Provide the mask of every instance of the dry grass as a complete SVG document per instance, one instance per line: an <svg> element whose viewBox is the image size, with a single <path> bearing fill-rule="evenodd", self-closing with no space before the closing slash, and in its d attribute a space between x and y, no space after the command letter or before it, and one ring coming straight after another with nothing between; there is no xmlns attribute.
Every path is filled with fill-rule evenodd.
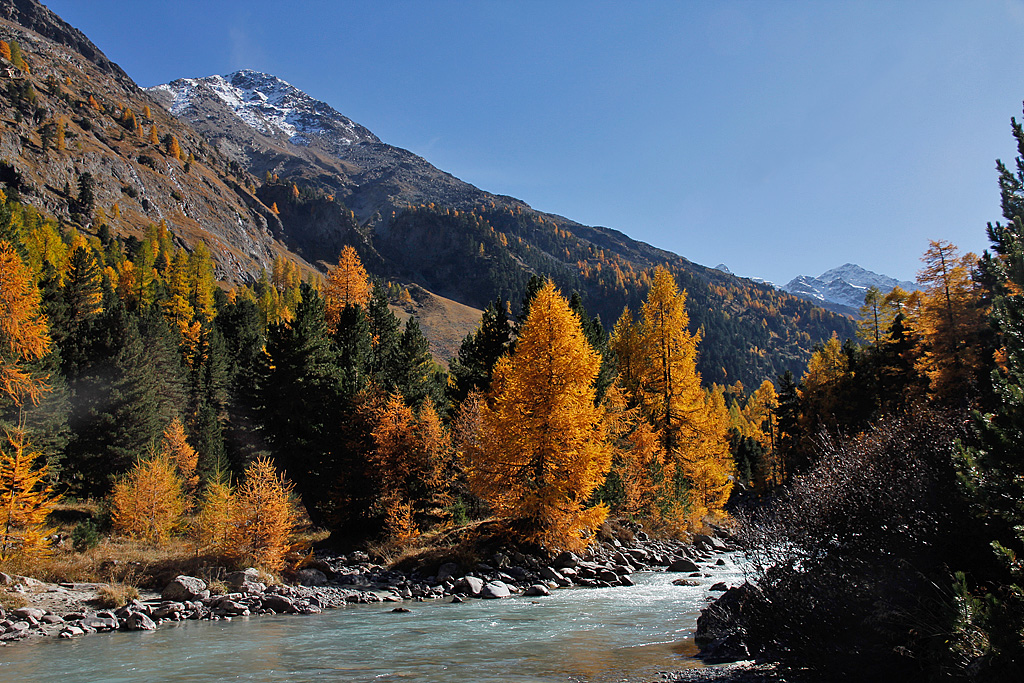
<svg viewBox="0 0 1024 683"><path fill-rule="evenodd" d="M221 565L215 558L197 555L192 544L182 539L175 539L162 546L155 546L134 540L116 536L103 538L97 546L81 553L62 547L49 557L36 559L15 559L6 563L0 570L33 577L46 582L99 583L122 584L147 588L160 589L177 574L203 575L210 567Z"/></svg>
<svg viewBox="0 0 1024 683"><path fill-rule="evenodd" d="M497 547L507 545L509 540L500 521L489 519L423 534L410 543L400 547L384 545L369 549L372 557L376 552L384 564L403 570L418 568L428 572L437 570L441 564L453 562L465 567L474 566L484 557L490 556Z"/></svg>
<svg viewBox="0 0 1024 683"><path fill-rule="evenodd" d="M140 597L140 593L135 586L124 584L110 584L100 587L97 593L96 603L101 607L112 609L119 608Z"/></svg>
<svg viewBox="0 0 1024 683"><path fill-rule="evenodd" d="M9 611L23 607L28 606L28 601L24 596L19 593L14 593L10 592L5 589L0 589L0 605L5 611Z"/></svg>

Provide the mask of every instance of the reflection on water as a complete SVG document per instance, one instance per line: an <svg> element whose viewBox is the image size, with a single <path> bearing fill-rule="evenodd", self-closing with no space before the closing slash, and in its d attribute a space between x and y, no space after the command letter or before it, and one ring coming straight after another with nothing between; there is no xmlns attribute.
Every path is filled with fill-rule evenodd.
<svg viewBox="0 0 1024 683"><path fill-rule="evenodd" d="M89 636L75 640L40 639L0 650L0 681L92 681L105 683L151 681L380 681L575 682L650 681L661 671L697 666L692 636L698 611L705 603L708 585L718 581L741 582L741 573L730 563L729 568L714 568L698 587L678 587L670 584L679 574L648 573L635 575L636 587L562 590L542 599L516 598L494 601L470 601L461 604L409 603L410 613L391 613L388 605L353 606L316 615L238 618L231 622L182 622L156 631Z"/></svg>

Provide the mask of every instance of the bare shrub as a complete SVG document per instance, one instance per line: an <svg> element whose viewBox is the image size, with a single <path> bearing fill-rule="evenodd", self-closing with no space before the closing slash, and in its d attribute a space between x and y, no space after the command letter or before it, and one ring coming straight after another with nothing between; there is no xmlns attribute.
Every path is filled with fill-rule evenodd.
<svg viewBox="0 0 1024 683"><path fill-rule="evenodd" d="M959 663L949 659L946 644L954 635L958 613L951 588L954 580L947 566L968 544L952 461L953 444L962 436L963 417L920 410L885 419L865 434L846 440L822 438L818 463L793 482L786 495L767 508L747 514L743 534L754 567L755 585L736 617L752 647L778 661L827 673L833 680L849 674L858 680L915 679L956 669Z"/></svg>

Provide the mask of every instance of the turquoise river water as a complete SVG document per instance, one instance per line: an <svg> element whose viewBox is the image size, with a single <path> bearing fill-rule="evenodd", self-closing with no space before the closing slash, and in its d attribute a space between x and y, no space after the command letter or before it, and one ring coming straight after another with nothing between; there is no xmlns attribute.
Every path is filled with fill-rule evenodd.
<svg viewBox="0 0 1024 683"><path fill-rule="evenodd" d="M182 622L150 632L102 634L66 640L52 638L27 641L0 650L0 682L52 681L102 683L250 681L461 682L597 683L654 681L659 672L701 666L692 656L694 624L714 582L740 583L743 575L730 558L728 566L709 569L696 587L672 586L671 581L686 575L666 573L636 573L636 586L599 589L564 589L543 598L515 598L460 603L405 603L411 613L392 613L393 604L355 605L310 616L271 616L235 619L230 622Z"/></svg>

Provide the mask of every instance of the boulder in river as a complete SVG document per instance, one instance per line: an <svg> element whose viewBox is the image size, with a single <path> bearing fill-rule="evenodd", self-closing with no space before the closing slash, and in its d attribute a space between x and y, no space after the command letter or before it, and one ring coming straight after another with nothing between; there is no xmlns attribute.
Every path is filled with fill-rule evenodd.
<svg viewBox="0 0 1024 683"><path fill-rule="evenodd" d="M144 630L148 631L157 629L157 625L150 617L143 613L139 612L133 612L126 617L122 623L123 627L127 630L134 631Z"/></svg>
<svg viewBox="0 0 1024 683"><path fill-rule="evenodd" d="M526 589L523 594L525 596L532 597L549 596L550 592L546 585L539 584L534 584Z"/></svg>
<svg viewBox="0 0 1024 683"><path fill-rule="evenodd" d="M694 572L699 570L699 567L691 560L684 558L679 558L675 560L668 566L667 571L672 572Z"/></svg>
<svg viewBox="0 0 1024 683"><path fill-rule="evenodd" d="M483 580L474 576L465 576L456 583L455 587L456 591L475 596L479 595L485 584Z"/></svg>
<svg viewBox="0 0 1024 683"><path fill-rule="evenodd" d="M497 580L486 584L479 593L479 597L485 599L498 599L508 597L512 594L509 588L503 581Z"/></svg>

